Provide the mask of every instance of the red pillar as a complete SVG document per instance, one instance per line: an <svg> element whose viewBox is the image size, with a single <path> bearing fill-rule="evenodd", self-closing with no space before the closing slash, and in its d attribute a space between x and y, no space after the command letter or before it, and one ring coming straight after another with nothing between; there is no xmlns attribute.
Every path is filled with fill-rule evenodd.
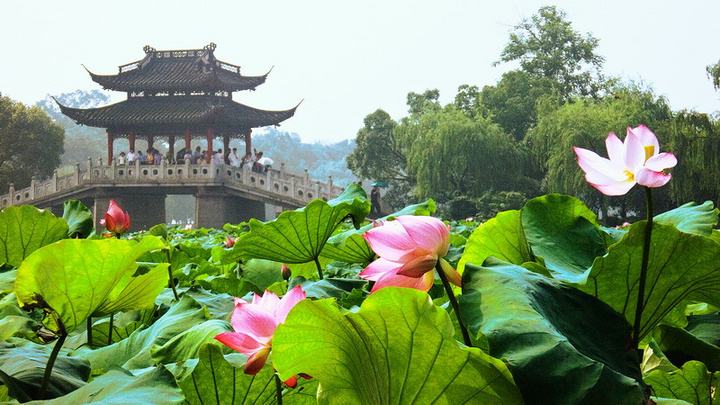
<svg viewBox="0 0 720 405"><path fill-rule="evenodd" d="M107 164L110 165L113 158L113 147L114 137L111 131L107 129L107 149L108 157Z"/></svg>
<svg viewBox="0 0 720 405"><path fill-rule="evenodd" d="M252 155L252 147L251 134L252 130L248 129L245 133L245 147L246 155Z"/></svg>
<svg viewBox="0 0 720 405"><path fill-rule="evenodd" d="M154 144L154 137L152 136L148 136L147 141L148 145L148 149L152 149Z"/></svg>
<svg viewBox="0 0 720 405"><path fill-rule="evenodd" d="M128 136L129 145L129 149L135 151L133 152L137 152L136 148L135 150L135 145L136 137L135 133L129 133Z"/></svg>
<svg viewBox="0 0 720 405"><path fill-rule="evenodd" d="M207 152L206 159L207 163L210 163L212 158L213 152L213 143L214 133L213 128L208 128L206 132L207 146Z"/></svg>
<svg viewBox="0 0 720 405"><path fill-rule="evenodd" d="M185 151L191 153L192 153L191 146L191 136L189 128L184 131L185 149Z"/></svg>
<svg viewBox="0 0 720 405"><path fill-rule="evenodd" d="M224 160L227 161L227 159L230 153L230 139L229 135L224 135L223 138L223 150Z"/></svg>
<svg viewBox="0 0 720 405"><path fill-rule="evenodd" d="M174 135L170 135L169 138L169 153L171 161L176 158L175 157L174 145L175 143L175 137Z"/></svg>

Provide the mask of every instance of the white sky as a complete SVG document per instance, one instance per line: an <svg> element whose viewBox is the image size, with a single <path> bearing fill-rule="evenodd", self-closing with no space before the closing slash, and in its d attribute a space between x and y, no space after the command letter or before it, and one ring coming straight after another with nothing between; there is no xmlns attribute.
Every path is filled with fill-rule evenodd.
<svg viewBox="0 0 720 405"><path fill-rule="evenodd" d="M30 104L51 94L99 88L81 67L81 63L97 73L116 73L118 65L143 58L142 46L148 44L158 49L199 48L210 42L217 43L216 57L242 66L244 74L261 74L275 66L266 83L253 92L235 93L235 100L263 109L286 109L305 99L295 116L282 125L283 130L298 132L305 141L332 142L354 137L367 114L381 107L397 118L404 116L406 93L431 88L440 88L442 102L450 102L460 84L493 85L510 66L492 67L508 38L509 29L523 18L531 15L546 2L530 0L518 1L390 1L307 1L150 1L43 1L7 0L0 2L0 92ZM718 48L720 1L606 0L601 2L575 1L554 3L567 12L577 31L593 33L600 41L599 53L606 57L605 73L648 83L660 94L668 97L673 108L690 108L712 113L720 108L720 95L714 91L705 73L705 66L720 59Z"/></svg>

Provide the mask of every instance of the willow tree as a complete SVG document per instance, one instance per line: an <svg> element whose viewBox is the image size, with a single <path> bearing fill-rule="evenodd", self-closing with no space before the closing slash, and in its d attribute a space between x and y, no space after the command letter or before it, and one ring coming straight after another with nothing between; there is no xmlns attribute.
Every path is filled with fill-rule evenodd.
<svg viewBox="0 0 720 405"><path fill-rule="evenodd" d="M720 171L720 123L704 113L681 111L674 116L668 131L671 150L678 157L679 163L673 170L673 179L670 183L671 196L676 203L682 203L690 201L701 202L708 200L712 201L717 205L720 201L720 182L718 182L717 175Z"/></svg>
<svg viewBox="0 0 720 405"><path fill-rule="evenodd" d="M642 199L637 199L634 193L619 197L605 197L598 193L587 184L577 163L571 147L576 146L597 151L605 151L605 140L609 132L615 132L622 140L625 136L627 126L646 124L655 131L662 145L667 145L668 136L666 126L672 114L664 98L657 97L650 91L631 87L618 89L611 95L600 100L584 99L562 105L547 105L539 108L537 125L530 131L526 140L536 158L544 167L543 189L547 192L557 192L580 196L589 206L601 211L603 218L607 217L608 209L614 207L620 209L620 217L627 217L627 211L642 212ZM668 205L667 196L658 195L658 207Z"/></svg>
<svg viewBox="0 0 720 405"><path fill-rule="evenodd" d="M527 157L522 148L512 137L504 133L499 126L480 116L470 117L458 108L451 104L439 110L427 112L414 121L404 121L396 130L408 147L408 170L416 180L416 195L421 198L430 197L444 199L458 194L473 197L477 197L490 190L520 190L527 187L523 173L524 161Z"/></svg>

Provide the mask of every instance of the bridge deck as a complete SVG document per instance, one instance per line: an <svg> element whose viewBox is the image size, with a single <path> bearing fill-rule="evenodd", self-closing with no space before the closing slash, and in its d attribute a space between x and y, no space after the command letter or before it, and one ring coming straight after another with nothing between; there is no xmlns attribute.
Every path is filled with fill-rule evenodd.
<svg viewBox="0 0 720 405"><path fill-rule="evenodd" d="M79 163L69 170L56 170L51 178L43 181L33 180L31 186L15 191L12 184L8 193L0 196L0 207L4 208L11 205L28 204L44 206L57 201L75 197L95 188L120 188L161 187L167 190L167 194L173 194L172 190L177 190L176 194L184 194L183 189L205 186L224 186L236 192L241 192L247 198L288 207L300 207L315 198L332 198L341 192L342 188L333 185L330 177L327 183L311 180L307 171L301 176L286 172L282 163L280 170L272 169L265 173L252 172L248 167L238 168L227 165L201 164L180 164L140 165L137 161L132 165L103 164L101 158L96 161L90 159L82 170Z"/></svg>

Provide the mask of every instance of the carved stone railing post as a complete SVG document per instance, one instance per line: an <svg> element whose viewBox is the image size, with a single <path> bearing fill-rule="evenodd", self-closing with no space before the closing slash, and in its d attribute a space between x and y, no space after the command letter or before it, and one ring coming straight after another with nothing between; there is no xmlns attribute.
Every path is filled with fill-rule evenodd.
<svg viewBox="0 0 720 405"><path fill-rule="evenodd" d="M190 176L190 161L189 159L185 159L184 166L185 164L184 174L183 178L189 178Z"/></svg>
<svg viewBox="0 0 720 405"><path fill-rule="evenodd" d="M286 170L285 162L281 162L280 167L280 178L283 179L285 178Z"/></svg>
<svg viewBox="0 0 720 405"><path fill-rule="evenodd" d="M116 160L114 157L110 162L110 179L114 182L116 178Z"/></svg>
<svg viewBox="0 0 720 405"><path fill-rule="evenodd" d="M268 170L266 173L266 186L267 190L272 192L273 191L272 182L273 184L272 175L272 170Z"/></svg>
<svg viewBox="0 0 720 405"><path fill-rule="evenodd" d="M91 179L92 175L93 162L91 157L88 157L87 159L86 172L85 176L87 179L87 180Z"/></svg>
<svg viewBox="0 0 720 405"><path fill-rule="evenodd" d="M164 179L166 176L165 177L165 172L166 166L165 159L161 159L160 161L159 170L160 179Z"/></svg>
<svg viewBox="0 0 720 405"><path fill-rule="evenodd" d="M297 198L296 191L296 177L291 175L290 180L289 193L291 198Z"/></svg>
<svg viewBox="0 0 720 405"><path fill-rule="evenodd" d="M314 194L314 198L321 198L321 186L320 181L316 181L316 183L314 187L315 192Z"/></svg>
<svg viewBox="0 0 720 405"><path fill-rule="evenodd" d="M14 205L15 201L15 190L14 183L10 183L9 186L9 194L8 192L9 198L9 205Z"/></svg>
<svg viewBox="0 0 720 405"><path fill-rule="evenodd" d="M57 170L56 168L53 172L53 175L51 181L51 192L53 192L53 193L58 191L58 175Z"/></svg>
<svg viewBox="0 0 720 405"><path fill-rule="evenodd" d="M332 176L328 176L328 181L327 186L328 184L328 191L327 189L328 195L329 195L333 193L333 180Z"/></svg>
<svg viewBox="0 0 720 405"><path fill-rule="evenodd" d="M140 176L140 163L139 159L137 159L134 161L135 165L135 176L136 180L139 180Z"/></svg>
<svg viewBox="0 0 720 405"><path fill-rule="evenodd" d="M310 183L310 178L308 169L304 169L304 173L303 184L306 185Z"/></svg>
<svg viewBox="0 0 720 405"><path fill-rule="evenodd" d="M35 199L35 191L37 186L38 180L39 179L35 176L32 176L30 185L29 198L31 199Z"/></svg>
<svg viewBox="0 0 720 405"><path fill-rule="evenodd" d="M73 176L73 186L75 186L80 185L81 180L80 171L80 163L76 163L75 166Z"/></svg>
<svg viewBox="0 0 720 405"><path fill-rule="evenodd" d="M243 165L242 168L242 180L243 184L249 184L250 180L249 181L250 173L250 168L247 166L249 165Z"/></svg>

